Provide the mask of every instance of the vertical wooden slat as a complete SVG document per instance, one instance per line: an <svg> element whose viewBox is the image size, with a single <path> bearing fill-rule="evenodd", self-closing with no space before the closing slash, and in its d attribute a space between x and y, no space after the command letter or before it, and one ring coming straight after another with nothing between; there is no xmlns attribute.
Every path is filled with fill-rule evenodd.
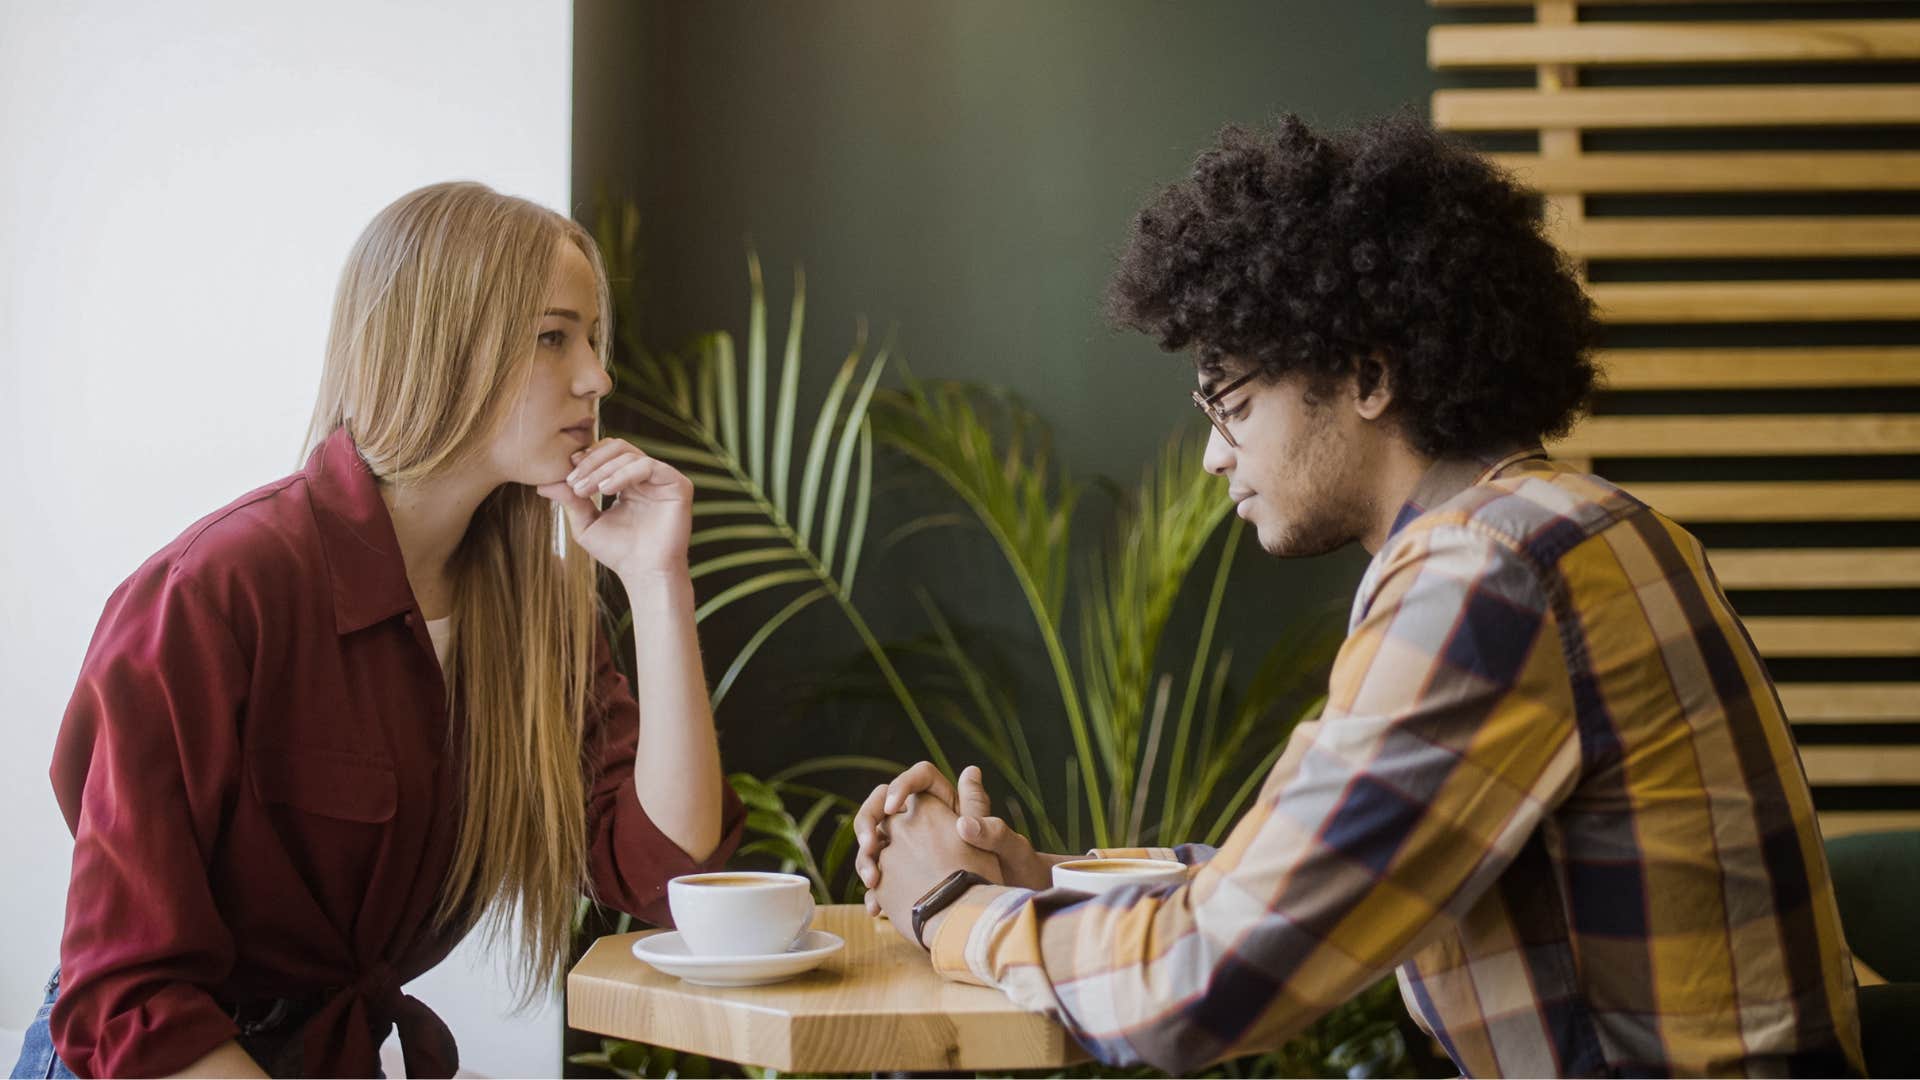
<svg viewBox="0 0 1920 1080"><path fill-rule="evenodd" d="M1585 196L1576 192L1547 192L1545 210L1553 227L1573 230L1585 221ZM1581 155L1581 135L1577 128L1550 128L1540 131L1540 156L1549 161L1562 161ZM1535 6L1536 22L1542 25L1571 26L1579 20L1576 0L1538 0ZM1550 92L1572 88L1578 82L1578 69L1571 65L1552 64L1538 66L1537 75L1539 89ZM1586 278L1586 262L1582 260L1576 263L1576 270L1582 280Z"/></svg>

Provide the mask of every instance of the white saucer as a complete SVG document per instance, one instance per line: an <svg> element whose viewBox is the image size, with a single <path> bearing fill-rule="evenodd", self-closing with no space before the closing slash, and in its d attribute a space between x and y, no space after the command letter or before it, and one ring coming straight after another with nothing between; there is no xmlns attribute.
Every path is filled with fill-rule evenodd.
<svg viewBox="0 0 1920 1080"><path fill-rule="evenodd" d="M635 956L660 971L698 985L721 987L742 987L778 982L816 967L827 958L845 947L845 941L836 934L816 929L804 932L787 951L782 953L742 956L703 956L691 954L682 936L677 931L668 931L639 939L631 946Z"/></svg>

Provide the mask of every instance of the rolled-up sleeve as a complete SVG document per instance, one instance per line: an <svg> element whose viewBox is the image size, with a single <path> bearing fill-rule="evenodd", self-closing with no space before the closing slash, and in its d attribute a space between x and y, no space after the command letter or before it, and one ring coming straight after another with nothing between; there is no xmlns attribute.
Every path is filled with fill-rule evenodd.
<svg viewBox="0 0 1920 1080"><path fill-rule="evenodd" d="M1039 893L985 886L970 889L939 927L932 948L935 967L947 976L998 987L1024 1007L1055 1014L1096 1057L1110 1064L1150 1063L1179 1076L1235 1052L1269 1048L1359 991L1413 951L1445 914L1462 911L1492 883L1578 779L1581 760L1570 685L1555 614L1529 563L1465 528L1410 535L1385 560L1371 599L1336 661L1325 715L1297 728L1252 809L1183 887L1125 888L1094 897L1057 889Z"/></svg>
<svg viewBox="0 0 1920 1080"><path fill-rule="evenodd" d="M50 1021L59 1057L80 1075L160 1075L179 1070L237 1035L234 1024L206 988L222 984L234 964L234 941L211 892L207 869L238 783L238 722L248 689L248 663L225 622L187 580L160 564L142 569L113 595L96 630L57 739L50 778L75 842L61 951L62 987Z"/></svg>
<svg viewBox="0 0 1920 1080"><path fill-rule="evenodd" d="M673 877L723 868L741 842L747 810L728 785L721 784L721 840L707 858L696 860L660 831L641 805L634 784L634 764L638 740L639 708L627 681L614 664L611 649L604 633L597 642L595 692L588 718L587 745L594 767L588 794L589 870L597 901L659 926L672 926L665 885Z"/></svg>

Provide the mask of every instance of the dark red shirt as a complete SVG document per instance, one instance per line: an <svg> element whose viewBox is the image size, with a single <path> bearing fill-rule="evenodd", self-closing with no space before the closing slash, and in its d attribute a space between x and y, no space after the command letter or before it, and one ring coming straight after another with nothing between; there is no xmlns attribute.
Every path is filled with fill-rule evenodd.
<svg viewBox="0 0 1920 1080"><path fill-rule="evenodd" d="M194 525L145 564L112 594L90 645L56 745L51 781L76 843L61 952L62 988L50 1022L58 1054L79 1075L153 1075L178 1070L237 1035L231 1008L260 998L319 998L323 1003L301 1036L306 1073L370 1076L389 1028L398 1024L410 1075L450 1076L458 1062L450 1034L431 1010L398 988L444 959L459 937L431 928L453 853L461 807L460 716L449 714L442 677L376 482L342 430L317 449L303 471L251 493ZM739 843L745 810L726 792L722 844L697 863L653 825L633 790L639 709L602 636L586 730L590 875L601 902L667 926L666 880L721 865Z"/></svg>

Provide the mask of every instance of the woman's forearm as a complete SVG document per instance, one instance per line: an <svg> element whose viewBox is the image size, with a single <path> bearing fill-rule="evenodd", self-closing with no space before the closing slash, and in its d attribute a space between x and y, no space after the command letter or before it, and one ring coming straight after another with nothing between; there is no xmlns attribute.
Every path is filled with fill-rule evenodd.
<svg viewBox="0 0 1920 1080"><path fill-rule="evenodd" d="M717 742L696 635L694 594L685 572L653 576L627 584L636 645L635 692L640 714L634 780L641 805L661 832L695 859L705 859L720 842L722 776Z"/></svg>
<svg viewBox="0 0 1920 1080"><path fill-rule="evenodd" d="M264 1078L268 1075L250 1055L235 1041L230 1040L171 1076L180 1078L202 1077Z"/></svg>

